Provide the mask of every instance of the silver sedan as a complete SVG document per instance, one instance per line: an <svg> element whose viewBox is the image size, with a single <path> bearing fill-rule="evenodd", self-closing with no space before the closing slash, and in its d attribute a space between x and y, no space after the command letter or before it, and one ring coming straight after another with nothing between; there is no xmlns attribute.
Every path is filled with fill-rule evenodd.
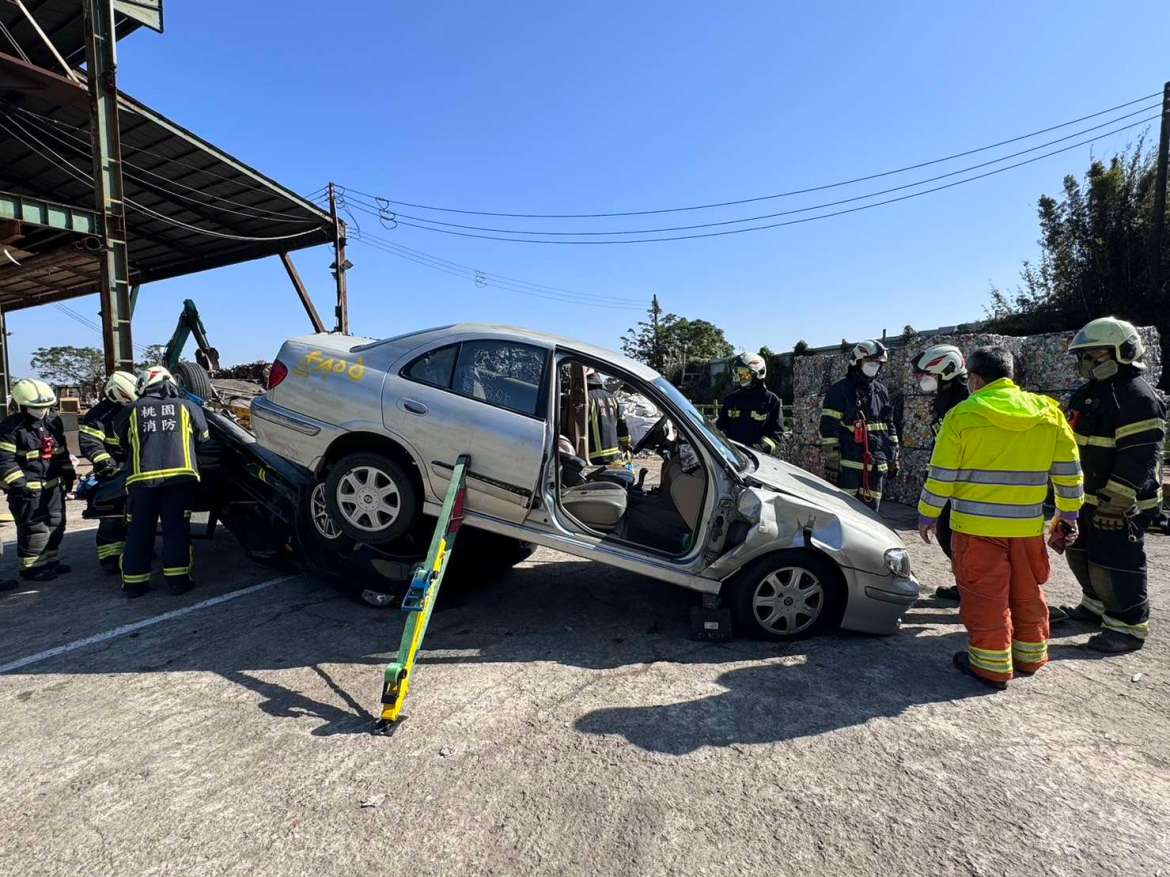
<svg viewBox="0 0 1170 877"><path fill-rule="evenodd" d="M803 470L733 444L662 376L639 362L591 345L511 327L460 324L376 340L321 333L284 342L272 369L268 392L253 403L252 422L260 443L315 473L311 513L321 543L360 544L393 553L396 545L426 537L427 515L437 514L459 454L471 455L466 523L510 540L541 545L687 587L704 595L701 617L717 625L730 614L740 633L777 639L793 638L833 626L870 633L891 634L919 593L906 553L896 534L853 499ZM638 399L661 417L629 447L619 399Z"/></svg>

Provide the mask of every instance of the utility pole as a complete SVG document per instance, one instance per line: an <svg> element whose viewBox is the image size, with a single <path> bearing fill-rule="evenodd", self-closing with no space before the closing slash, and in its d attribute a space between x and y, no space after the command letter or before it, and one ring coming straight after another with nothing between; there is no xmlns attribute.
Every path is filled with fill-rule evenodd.
<svg viewBox="0 0 1170 877"><path fill-rule="evenodd" d="M1170 82L1166 82L1164 86L1154 205L1154 214L1152 228L1152 274L1153 292L1155 296L1161 295L1164 287L1164 266L1167 176L1168 164L1170 164Z"/></svg>
<svg viewBox="0 0 1170 877"><path fill-rule="evenodd" d="M330 181L327 188L331 219L333 224L335 259L331 267L336 283L337 304L335 309L336 321L335 331L344 334L349 334L348 304L346 272L353 265L346 259L346 225L338 220L336 185Z"/></svg>
<svg viewBox="0 0 1170 877"><path fill-rule="evenodd" d="M134 369L131 329L131 314L126 222L116 84L116 38L112 0L83 0L86 31L86 69L90 98L95 198L96 208L101 220L99 257L101 277L100 291L104 356L107 372Z"/></svg>

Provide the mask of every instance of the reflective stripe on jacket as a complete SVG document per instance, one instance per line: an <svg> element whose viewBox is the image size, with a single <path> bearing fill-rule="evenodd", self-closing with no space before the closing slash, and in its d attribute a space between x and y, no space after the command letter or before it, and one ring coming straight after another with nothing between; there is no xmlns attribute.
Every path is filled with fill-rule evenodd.
<svg viewBox="0 0 1170 877"><path fill-rule="evenodd" d="M747 387L736 389L723 400L716 424L731 440L747 445L755 445L765 437L778 438L781 430L781 403L779 397L768 389L763 381L757 380Z"/></svg>
<svg viewBox="0 0 1170 877"><path fill-rule="evenodd" d="M822 403L820 429L822 447L826 449L838 449L844 461L863 462L866 444L856 441L855 424L861 419L865 423L869 449L874 461L874 468L885 472L888 462L898 458L898 437L888 390L878 381L865 378L854 368L841 380L833 384Z"/></svg>
<svg viewBox="0 0 1170 877"><path fill-rule="evenodd" d="M1053 484L1057 508L1074 518L1083 502L1082 476L1075 437L1055 399L1023 391L1007 378L992 382L955 407L945 417L932 454L928 476L918 505L919 515L936 519L949 499L951 503L951 528L957 532L989 537L1025 537L1043 534L1043 507L1049 480Z"/></svg>
<svg viewBox="0 0 1170 877"><path fill-rule="evenodd" d="M1068 417L1079 445L1085 480L1086 503L1097 505L1099 493L1110 494L1134 502L1138 513L1156 512L1162 503L1161 479L1163 447L1166 435L1166 407L1155 391L1136 369L1123 365L1118 375L1106 381L1091 381L1075 391L1069 404Z"/></svg>
<svg viewBox="0 0 1170 877"><path fill-rule="evenodd" d="M126 486L137 484L152 486L178 481L199 480L195 446L208 438L207 424L201 407L183 397L150 395L142 396L119 415L116 424L117 438L128 450Z"/></svg>
<svg viewBox="0 0 1170 877"><path fill-rule="evenodd" d="M105 398L83 416L79 423L79 443L81 454L96 466L108 461L121 462L126 458L126 453L115 433L115 421L125 406Z"/></svg>

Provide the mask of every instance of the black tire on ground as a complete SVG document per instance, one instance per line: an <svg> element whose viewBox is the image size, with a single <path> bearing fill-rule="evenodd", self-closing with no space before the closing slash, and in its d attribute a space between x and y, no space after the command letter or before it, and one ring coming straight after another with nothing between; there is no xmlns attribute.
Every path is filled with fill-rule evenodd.
<svg viewBox="0 0 1170 877"><path fill-rule="evenodd" d="M326 481L326 500L329 513L344 535L359 543L370 545L386 545L411 529L420 514L420 501L413 481L402 466L384 455L373 452L358 452L344 455L331 466Z"/></svg>
<svg viewBox="0 0 1170 877"><path fill-rule="evenodd" d="M189 362L180 362L176 365L174 376L180 387L204 400L213 399L216 394L211 382L209 372L197 363Z"/></svg>
<svg viewBox="0 0 1170 877"><path fill-rule="evenodd" d="M732 579L730 592L736 625L741 634L755 638L774 640L793 640L806 637L839 623L844 609L845 595L839 572L828 559L809 551L794 549L770 554L751 563Z"/></svg>

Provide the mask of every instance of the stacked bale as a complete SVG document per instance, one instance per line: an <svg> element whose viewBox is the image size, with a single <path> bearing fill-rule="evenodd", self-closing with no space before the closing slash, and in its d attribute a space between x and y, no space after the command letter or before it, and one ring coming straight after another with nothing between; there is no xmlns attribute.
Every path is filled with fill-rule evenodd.
<svg viewBox="0 0 1170 877"><path fill-rule="evenodd" d="M1067 354L1067 347L1075 332L1062 332L1022 337L980 333L969 333L913 339L891 350L890 359L879 378L890 391L902 442L901 470L898 477L887 482L884 495L890 501L915 503L921 490L930 455L933 438L930 428L932 396L919 392L911 367L912 357L927 346L950 343L967 353L979 347L998 345L1008 348L1016 358L1017 382L1030 391L1048 394L1066 404L1071 391L1084 382L1076 372L1075 358ZM800 356L794 360L794 380L793 431L781 450L784 459L818 475L823 475L819 429L821 401L832 384L844 377L848 366L848 347L844 351ZM1161 348L1157 330L1149 326L1140 329L1146 348L1147 378L1156 386L1162 373Z"/></svg>

